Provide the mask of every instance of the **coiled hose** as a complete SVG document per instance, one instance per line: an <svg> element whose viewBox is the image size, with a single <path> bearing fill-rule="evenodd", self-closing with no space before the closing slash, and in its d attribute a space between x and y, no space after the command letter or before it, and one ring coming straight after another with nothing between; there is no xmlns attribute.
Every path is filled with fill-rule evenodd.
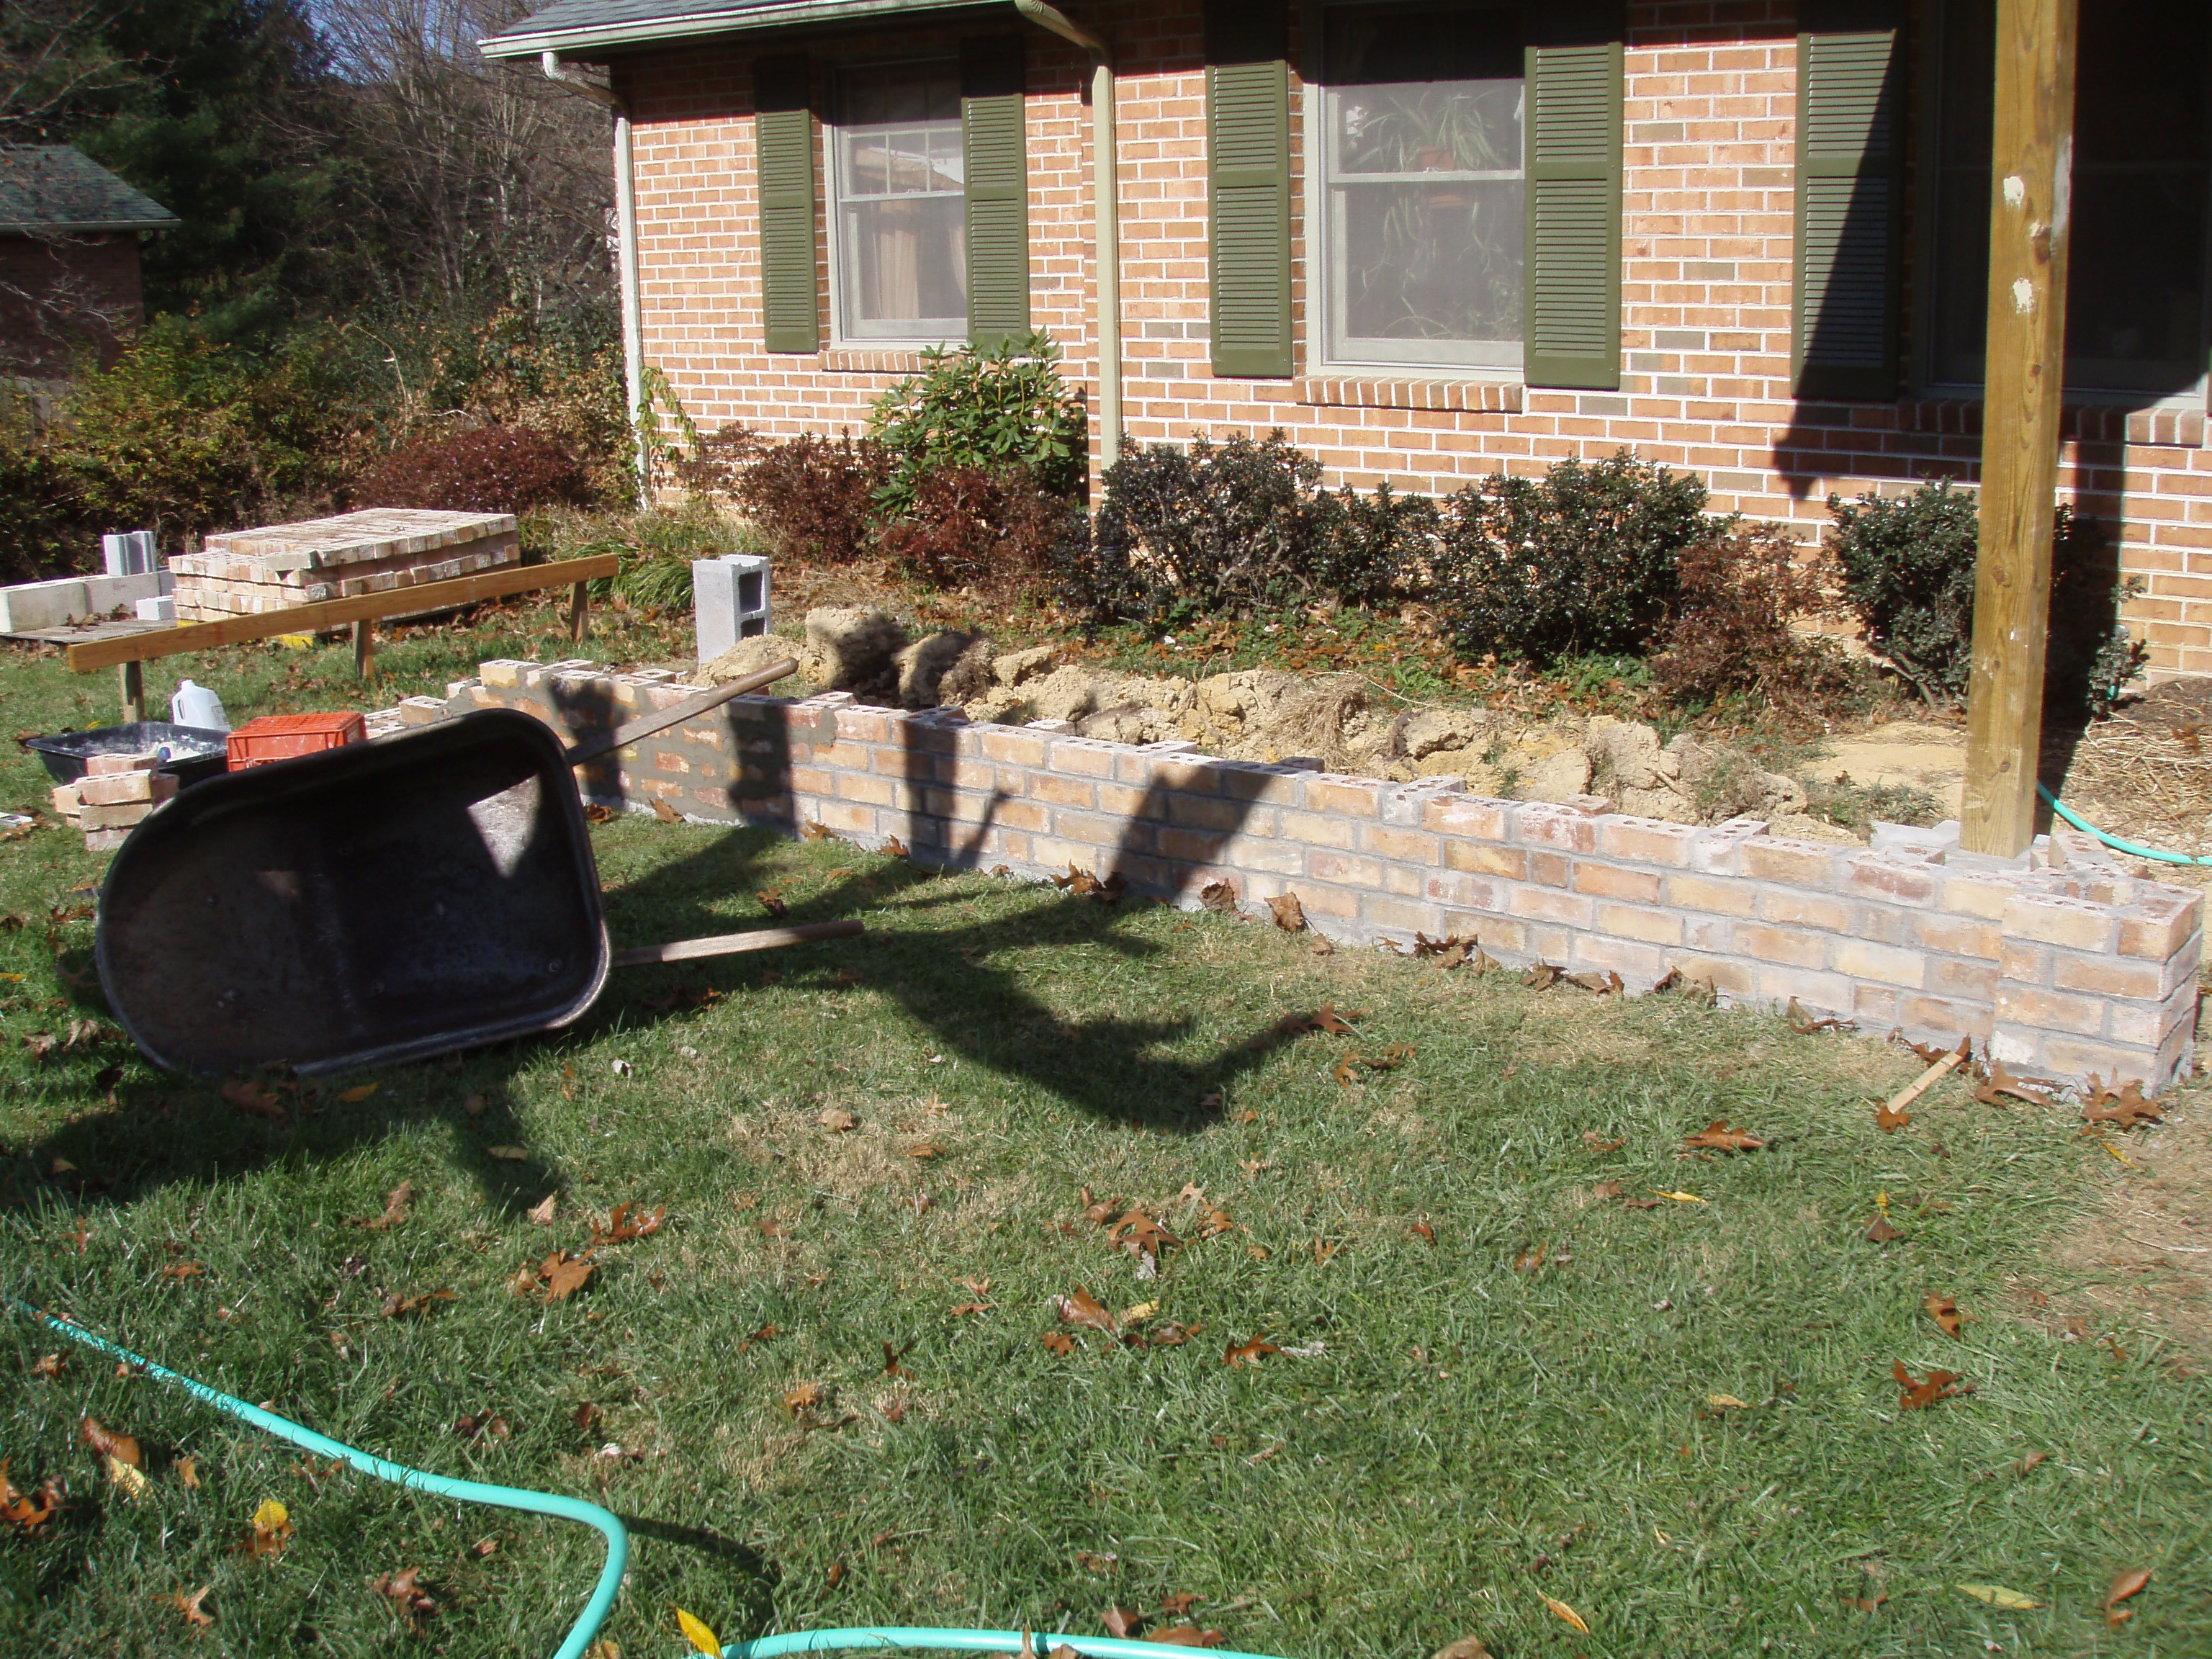
<svg viewBox="0 0 2212 1659"><path fill-rule="evenodd" d="M434 1475L366 1454L154 1363L71 1322L37 1309L18 1298L13 1304L17 1311L76 1343L125 1363L161 1381L177 1386L208 1404L259 1430L322 1456L339 1460L381 1481L466 1503L510 1509L580 1522L597 1528L607 1540L607 1557L590 1600L554 1659L580 1659L610 1613L628 1565L629 1535L620 1519L603 1508L574 1498Z"/></svg>

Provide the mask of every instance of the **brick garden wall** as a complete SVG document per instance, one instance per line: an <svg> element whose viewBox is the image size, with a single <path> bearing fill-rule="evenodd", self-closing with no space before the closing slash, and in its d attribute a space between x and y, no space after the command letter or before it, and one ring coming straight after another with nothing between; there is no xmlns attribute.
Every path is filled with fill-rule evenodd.
<svg viewBox="0 0 2212 1659"><path fill-rule="evenodd" d="M1796 21L1792 0L1635 0L1628 8L1624 272L1625 381L1617 394L1555 392L1500 382L1367 379L1217 380L1209 368L1202 38L1199 0L1096 0L1083 16L1113 42L1118 59L1127 429L1147 441L1280 428L1328 465L1329 482L1443 493L1495 470L1534 473L1561 457L1603 457L1622 447L1707 477L1717 507L1789 523L1808 542L1824 527L1826 495L1978 472L1978 405L1924 397L1890 404L1802 404L1790 396ZM618 61L615 76L635 112L645 347L703 426L740 422L776 434L861 425L869 402L914 361L881 349L777 356L763 349L749 47L711 40ZM2161 671L2212 672L2212 463L2203 412L2087 410L2070 416L2061 482L2087 513L2120 527L2124 566L2148 586L2125 611ZM1066 349L1069 377L1096 398L1086 65L1075 49L1033 28L1027 38L1033 319ZM831 62L948 52L957 30L834 37L813 46L820 109ZM1299 362L1314 361L1307 317L1303 160L1294 120L1293 262ZM823 317L830 317L826 229L819 252Z"/></svg>
<svg viewBox="0 0 2212 1659"><path fill-rule="evenodd" d="M2203 895L2124 876L2081 837L2040 844L2032 868L1998 869L1936 849L1875 851L1774 837L1755 819L1700 829L1615 814L1595 799L1569 806L1471 798L1456 778L1401 784L1277 764L1214 760L1179 742L1131 746L1076 736L1063 722L977 726L954 712L885 710L836 692L795 702L754 696L629 749L585 774L587 793L641 809L657 799L694 819L823 828L871 848L896 837L921 863L1043 877L1077 868L1123 878L1132 892L1190 906L1210 883L1226 882L1247 910L1291 891L1318 933L1351 945L1471 935L1500 961L1616 974L1636 993L1678 971L1733 1002L1786 1004L1950 1045L1966 1035L2017 1072L2077 1082L2092 1073L2164 1086L2190 1063L2202 948ZM402 714L419 723L488 707L520 708L577 735L690 695L665 671L616 676L583 661L543 665L496 660L439 701L412 699Z"/></svg>

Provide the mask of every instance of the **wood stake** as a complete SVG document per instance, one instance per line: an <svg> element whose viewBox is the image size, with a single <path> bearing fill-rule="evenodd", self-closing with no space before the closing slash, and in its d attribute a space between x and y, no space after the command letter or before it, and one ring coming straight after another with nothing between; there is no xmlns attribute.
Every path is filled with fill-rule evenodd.
<svg viewBox="0 0 2212 1659"><path fill-rule="evenodd" d="M356 678L366 678L374 652L374 639L371 623L368 619L356 619L351 623L353 651Z"/></svg>
<svg viewBox="0 0 2212 1659"><path fill-rule="evenodd" d="M1979 538L1961 840L1966 851L2009 858L2027 849L2035 826L2063 374L2078 0L1997 0L1992 198Z"/></svg>
<svg viewBox="0 0 2212 1659"><path fill-rule="evenodd" d="M119 681L123 724L140 723L144 718L144 696L142 661L131 660L119 665Z"/></svg>
<svg viewBox="0 0 2212 1659"><path fill-rule="evenodd" d="M581 643L587 636L587 590L586 582L577 581L573 586L569 609L568 625L572 643Z"/></svg>
<svg viewBox="0 0 2212 1659"><path fill-rule="evenodd" d="M1947 1054L1929 1066L1916 1080L1901 1091L1887 1103L1886 1109L1893 1114L1899 1111L1917 1100L1938 1081L1966 1060L1966 1055L1963 1048Z"/></svg>

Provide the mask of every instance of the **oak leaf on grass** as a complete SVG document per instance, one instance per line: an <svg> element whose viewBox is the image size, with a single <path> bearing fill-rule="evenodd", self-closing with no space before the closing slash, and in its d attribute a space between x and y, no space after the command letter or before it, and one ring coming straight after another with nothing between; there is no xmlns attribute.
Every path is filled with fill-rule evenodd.
<svg viewBox="0 0 2212 1659"><path fill-rule="evenodd" d="M1731 1127L1724 1119L1711 1121L1706 1129L1685 1138L1685 1149L1734 1152L1755 1150L1764 1146L1764 1141L1747 1130Z"/></svg>
<svg viewBox="0 0 2212 1659"><path fill-rule="evenodd" d="M2115 1575L2101 1605L2109 1626L2117 1626L2133 1616L2133 1610L2119 1608L2118 1603L2140 1593L2148 1583L2153 1575L2152 1569L2137 1568L2124 1570Z"/></svg>
<svg viewBox="0 0 2212 1659"><path fill-rule="evenodd" d="M1892 1374L1900 1389L1899 1410L1923 1409L1938 1401L1972 1391L1972 1384L1964 1382L1960 1374L1933 1369L1917 1380L1900 1361L1893 1362Z"/></svg>
<svg viewBox="0 0 2212 1659"><path fill-rule="evenodd" d="M1937 1293L1931 1294L1924 1299L1923 1306L1933 1320L1947 1334L1955 1338L1960 1336L1963 1324L1971 1316L1960 1315L1952 1297Z"/></svg>
<svg viewBox="0 0 2212 1659"><path fill-rule="evenodd" d="M1256 1365L1264 1355L1281 1352L1280 1347L1266 1340L1266 1334L1261 1332L1241 1345L1232 1345L1224 1351L1224 1365L1231 1367Z"/></svg>

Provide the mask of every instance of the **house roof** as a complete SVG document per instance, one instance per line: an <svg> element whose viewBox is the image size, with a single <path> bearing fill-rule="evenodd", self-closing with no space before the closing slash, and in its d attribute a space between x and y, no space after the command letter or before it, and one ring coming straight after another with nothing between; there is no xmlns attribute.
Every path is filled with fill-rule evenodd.
<svg viewBox="0 0 2212 1659"><path fill-rule="evenodd" d="M52 232L99 233L164 228L181 222L174 214L72 147L63 145L0 146L0 233Z"/></svg>
<svg viewBox="0 0 2212 1659"><path fill-rule="evenodd" d="M793 26L856 21L893 14L976 9L977 0L556 0L499 33L478 42L488 58L520 58L547 52L577 52Z"/></svg>

